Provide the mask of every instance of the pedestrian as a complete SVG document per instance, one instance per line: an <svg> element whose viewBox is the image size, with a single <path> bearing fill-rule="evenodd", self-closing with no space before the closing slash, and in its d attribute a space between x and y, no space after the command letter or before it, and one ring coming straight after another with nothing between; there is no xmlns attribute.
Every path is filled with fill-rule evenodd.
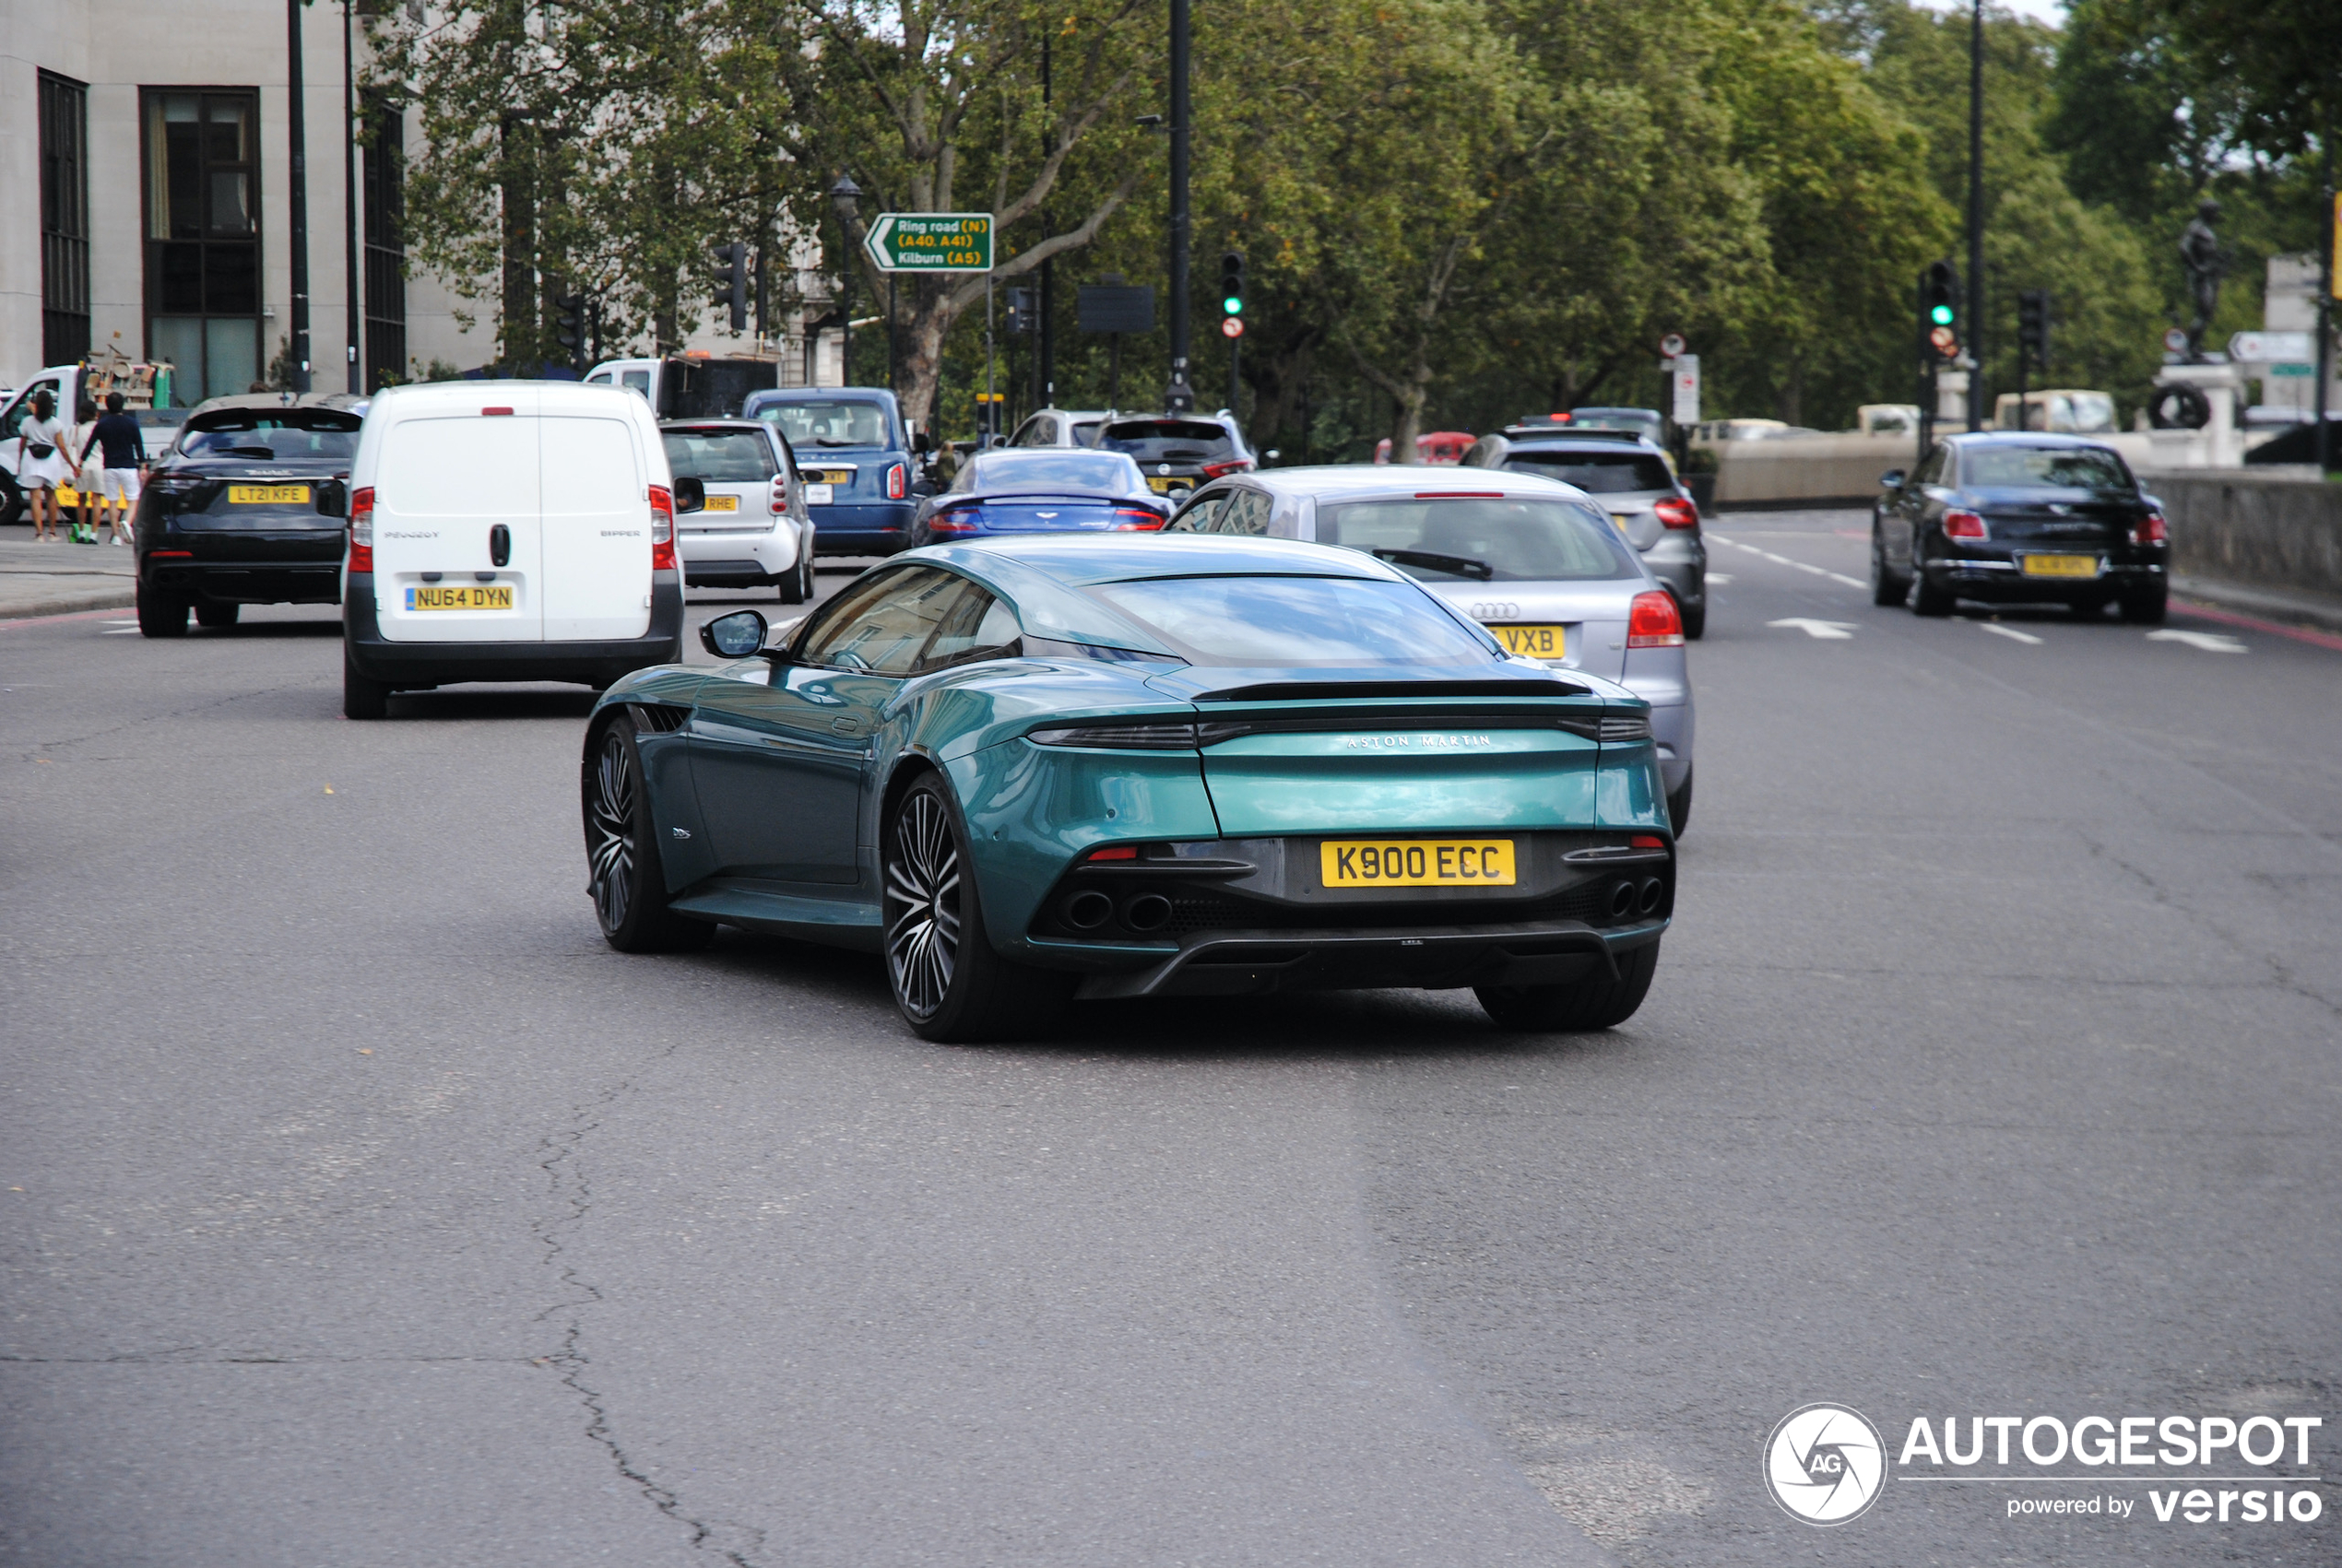
<svg viewBox="0 0 2342 1568"><path fill-rule="evenodd" d="M81 454L85 474L89 471L88 461L91 446L101 449L101 466L98 477L101 498L101 523L112 519L111 544L119 547L132 542L127 525L142 488L142 474L147 460L142 430L135 417L124 412L125 397L122 392L111 392L106 398L107 415L96 422Z"/></svg>
<svg viewBox="0 0 2342 1568"><path fill-rule="evenodd" d="M79 399L74 424L63 452L72 464L71 482L76 497L76 519L68 529L74 543L98 544L96 525L104 509L97 470L85 468L84 462L99 418L96 404L86 395Z"/></svg>
<svg viewBox="0 0 2342 1568"><path fill-rule="evenodd" d="M58 542L55 528L61 510L55 491L70 473L71 466L61 449L66 434L56 416L56 397L53 389L44 385L34 392L30 417L18 427L16 480L27 497L35 530L35 542Z"/></svg>

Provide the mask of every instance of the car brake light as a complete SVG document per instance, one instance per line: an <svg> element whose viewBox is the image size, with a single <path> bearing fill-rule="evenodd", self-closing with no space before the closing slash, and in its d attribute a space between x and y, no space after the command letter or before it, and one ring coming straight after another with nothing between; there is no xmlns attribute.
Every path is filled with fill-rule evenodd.
<svg viewBox="0 0 2342 1568"><path fill-rule="evenodd" d="M1631 602L1626 645L1629 649L1682 646L1685 643L1680 614L1671 595L1662 590L1638 594Z"/></svg>
<svg viewBox="0 0 2342 1568"><path fill-rule="evenodd" d="M1461 491L1457 492L1417 492L1413 499L1420 500L1478 499L1502 499L1503 492L1480 492Z"/></svg>
<svg viewBox="0 0 2342 1568"><path fill-rule="evenodd" d="M1114 516L1116 520L1112 527L1118 531L1158 531L1165 525L1165 520L1161 515L1143 508L1121 507L1115 510Z"/></svg>
<svg viewBox="0 0 2342 1568"><path fill-rule="evenodd" d="M513 407L485 407L481 410L482 417L509 416L515 414Z"/></svg>
<svg viewBox="0 0 2342 1568"><path fill-rule="evenodd" d="M1630 847L1636 849L1664 849L1666 844L1664 840L1655 835L1633 835L1629 842Z"/></svg>
<svg viewBox="0 0 2342 1568"><path fill-rule="evenodd" d="M1664 527L1671 529L1689 529L1698 527L1699 516L1696 504L1681 497L1670 497L1660 500L1652 509Z"/></svg>
<svg viewBox="0 0 2342 1568"><path fill-rule="evenodd" d="M1091 851L1084 859L1090 862L1125 860L1135 860L1138 856L1137 846L1125 844L1106 846Z"/></svg>
<svg viewBox="0 0 2342 1568"><path fill-rule="evenodd" d="M937 533L965 533L976 531L976 507L959 507L940 511L931 515L929 522L929 531Z"/></svg>
<svg viewBox="0 0 2342 1568"><path fill-rule="evenodd" d="M2168 542L2168 527L2165 518L2159 513L2150 513L2134 525L2130 532L2130 542L2135 545L2161 544Z"/></svg>
<svg viewBox="0 0 2342 1568"><path fill-rule="evenodd" d="M372 558L372 514L374 505L375 490L371 487L355 489L349 498L349 572L372 573L373 568Z"/></svg>
<svg viewBox="0 0 2342 1568"><path fill-rule="evenodd" d="M651 512L652 566L654 571L677 571L678 567L674 538L674 512L671 493L668 488L653 485L647 489Z"/></svg>
<svg viewBox="0 0 2342 1568"><path fill-rule="evenodd" d="M907 477L905 465L898 463L891 466L887 473L885 489L886 497L891 500L900 500L905 498L907 487Z"/></svg>
<svg viewBox="0 0 2342 1568"><path fill-rule="evenodd" d="M1968 511L1955 510L1944 513L1943 531L1946 538L1983 540L1987 536L1984 521L1979 513Z"/></svg>
<svg viewBox="0 0 2342 1568"><path fill-rule="evenodd" d="M189 550L160 550L148 551L148 559L192 559L194 553Z"/></svg>
<svg viewBox="0 0 2342 1568"><path fill-rule="evenodd" d="M1204 465L1201 475L1207 481L1233 473L1249 471L1253 466L1250 459L1236 459L1219 463Z"/></svg>
<svg viewBox="0 0 2342 1568"><path fill-rule="evenodd" d="M786 510L787 503L787 481L786 476L775 476L772 481L771 489L771 510L776 513Z"/></svg>

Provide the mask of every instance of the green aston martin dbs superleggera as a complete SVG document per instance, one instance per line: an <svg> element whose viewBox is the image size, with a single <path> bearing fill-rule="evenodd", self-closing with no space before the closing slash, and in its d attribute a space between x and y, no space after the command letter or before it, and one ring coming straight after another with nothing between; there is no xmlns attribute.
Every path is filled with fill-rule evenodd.
<svg viewBox="0 0 2342 1568"><path fill-rule="evenodd" d="M721 667L658 666L621 679L596 705L583 750L582 788L591 892L608 940L627 952L698 945L718 923L883 953L900 1010L929 1040L996 1039L1033 1026L1063 1000L1321 988L1471 986L1497 1022L1520 1029L1602 1029L1629 1017L1647 993L1674 901L1674 852L1645 703L1618 686L1516 657L1402 572L1360 551L1271 539L1144 536L1126 539L1016 537L933 547L897 556L853 583L770 647L755 611L719 617L702 634Z"/></svg>

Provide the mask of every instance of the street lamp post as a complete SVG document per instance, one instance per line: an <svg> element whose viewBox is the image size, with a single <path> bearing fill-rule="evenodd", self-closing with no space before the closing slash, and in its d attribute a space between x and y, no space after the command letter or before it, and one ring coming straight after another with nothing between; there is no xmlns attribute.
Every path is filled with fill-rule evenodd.
<svg viewBox="0 0 2342 1568"><path fill-rule="evenodd" d="M1189 78L1190 0L1171 0L1170 8L1170 183L1169 336L1172 371L1165 400L1168 412L1182 413L1191 410L1196 400L1189 380L1189 151L1190 120Z"/></svg>
<svg viewBox="0 0 2342 1568"><path fill-rule="evenodd" d="M854 239L852 233L861 190L847 173L843 173L828 191L840 224L842 244L840 260L841 385L851 385L851 306Z"/></svg>
<svg viewBox="0 0 2342 1568"><path fill-rule="evenodd" d="M1968 222L1969 355L1973 361L1967 397L1968 427L1970 431L1981 430L1984 390L1985 289L1983 256L1983 56L1984 41L1983 0L1975 0L1972 9Z"/></svg>
<svg viewBox="0 0 2342 1568"><path fill-rule="evenodd" d="M343 0L345 177L345 231L347 391L357 395L363 390L361 360L361 289L358 237L358 166L355 147L356 122L352 35L352 0Z"/></svg>
<svg viewBox="0 0 2342 1568"><path fill-rule="evenodd" d="M302 0L288 0L289 42L289 76L288 91L290 195L290 198L291 383L293 391L304 393L310 391L310 294L305 146L304 85L301 11Z"/></svg>

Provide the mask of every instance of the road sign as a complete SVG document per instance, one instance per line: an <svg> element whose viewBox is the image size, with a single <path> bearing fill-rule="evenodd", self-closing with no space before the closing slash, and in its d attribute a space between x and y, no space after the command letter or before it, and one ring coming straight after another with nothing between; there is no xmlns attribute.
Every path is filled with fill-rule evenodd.
<svg viewBox="0 0 2342 1568"><path fill-rule="evenodd" d="M2189 348L2188 334L2182 329L2174 327L2167 330L2163 336L2163 344L2166 350L2172 353L2183 353Z"/></svg>
<svg viewBox="0 0 2342 1568"><path fill-rule="evenodd" d="M1688 426L1700 421L1700 378L1698 356L1680 353L1674 356L1671 375L1672 405L1671 417L1677 426Z"/></svg>
<svg viewBox="0 0 2342 1568"><path fill-rule="evenodd" d="M1154 320L1154 292L1153 287L1118 284L1081 285L1077 298L1077 319L1080 331L1113 334L1144 333L1153 330Z"/></svg>
<svg viewBox="0 0 2342 1568"><path fill-rule="evenodd" d="M2228 346L2230 360L2248 363L2299 362L2312 360L2314 353L2311 334L2307 332L2266 331L2243 331L2233 334Z"/></svg>
<svg viewBox="0 0 2342 1568"><path fill-rule="evenodd" d="M989 213L891 213L879 215L869 227L864 242L866 253L880 269L889 272L985 273L994 269L994 221Z"/></svg>
<svg viewBox="0 0 2342 1568"><path fill-rule="evenodd" d="M1686 341L1681 334L1670 333L1662 337L1660 345L1662 355L1671 359L1683 355L1687 346Z"/></svg>
<svg viewBox="0 0 2342 1568"><path fill-rule="evenodd" d="M1240 317L1229 316L1224 319L1221 329L1224 336L1233 339L1240 337L1244 332L1244 323Z"/></svg>
<svg viewBox="0 0 2342 1568"><path fill-rule="evenodd" d="M1954 354L1958 346L1957 335L1954 329L1947 325L1939 325L1933 328L1929 335L1929 340L1937 351L1948 358Z"/></svg>

